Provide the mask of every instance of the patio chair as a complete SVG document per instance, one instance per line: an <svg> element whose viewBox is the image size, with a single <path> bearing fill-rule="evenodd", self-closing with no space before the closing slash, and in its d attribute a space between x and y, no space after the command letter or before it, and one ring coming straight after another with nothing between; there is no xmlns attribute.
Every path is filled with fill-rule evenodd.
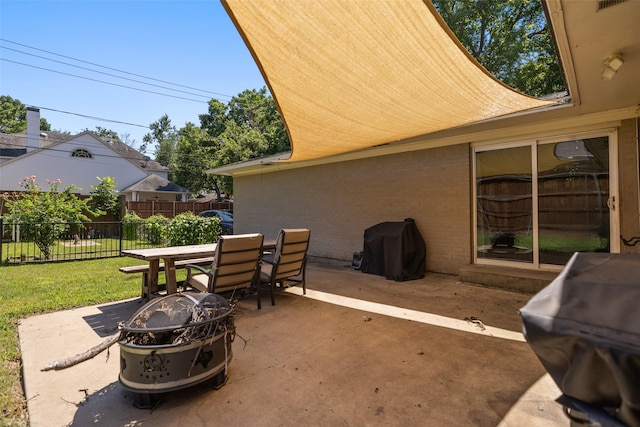
<svg viewBox="0 0 640 427"><path fill-rule="evenodd" d="M243 295L253 291L257 294L257 307L261 310L261 301L258 289L260 273L260 262L263 239L263 234L257 234L231 235L221 236L217 244L211 270L209 271L200 266L189 264L185 266L187 270L187 276L184 283L184 288L190 287L198 291L218 294L232 292L234 297L238 291Z"/></svg>
<svg viewBox="0 0 640 427"><path fill-rule="evenodd" d="M281 229L277 238L275 251L272 260L263 259L261 263L260 279L261 285L267 285L270 289L271 299L272 305L275 305L275 293L276 285L279 284L284 287L290 283L295 284L301 284L303 289L303 294L306 294L306 256L308 248L310 235L310 230L306 229Z"/></svg>

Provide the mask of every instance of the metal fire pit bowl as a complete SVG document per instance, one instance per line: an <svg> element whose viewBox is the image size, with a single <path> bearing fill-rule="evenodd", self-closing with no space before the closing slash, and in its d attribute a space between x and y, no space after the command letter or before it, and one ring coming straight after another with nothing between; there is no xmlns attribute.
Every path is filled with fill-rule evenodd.
<svg viewBox="0 0 640 427"><path fill-rule="evenodd" d="M152 300L135 313L123 326L120 341L120 367L119 382L127 389L135 393L135 406L146 407L154 400L147 395L181 389L213 379L214 387L219 388L226 382L227 366L232 358L232 342L235 336L234 318L230 315L233 309L225 298L214 293L187 293L175 294Z"/></svg>

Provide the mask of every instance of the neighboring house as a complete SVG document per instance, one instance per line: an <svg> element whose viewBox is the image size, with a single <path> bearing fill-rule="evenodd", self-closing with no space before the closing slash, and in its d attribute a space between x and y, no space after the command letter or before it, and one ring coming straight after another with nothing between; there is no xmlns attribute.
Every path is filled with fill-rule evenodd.
<svg viewBox="0 0 640 427"><path fill-rule="evenodd" d="M404 81L393 80L406 70L386 70L402 60L402 66L421 59L398 48L399 43L425 39L406 27L406 37L384 39L391 24L384 16L350 26L349 38L331 37L323 32L342 25L335 23L339 13L319 8L310 14L316 21L297 27L297 18L308 19L303 12L260 9L260 20L253 19L256 12L247 3L229 1L229 12L248 44L278 104L291 135L293 152L218 168L209 172L233 176L235 233L260 232L272 239L280 228L311 228L309 255L349 265L354 253L363 250L363 231L376 223L413 218L426 242L428 271L458 275L463 280L535 291L552 279L575 251L638 253L639 246L629 246L632 237L640 236L639 126L640 106L640 31L636 30L640 12L639 1L601 2L594 0L546 0L545 5L566 78L568 95L561 104L444 127L440 130L396 139L393 135L373 141L369 147L337 154L327 147L355 140L363 121L355 121L343 141L331 138L327 132L368 107L357 108L364 91L389 93L402 90ZM411 83L415 96L404 96L404 102L387 102L377 119L364 123L382 135L389 129L384 123L392 123L397 135L405 128L420 126L420 106L413 105L423 92L439 85L437 67L450 65L444 57ZM471 81L422 106L423 122L427 123L443 108L464 107L462 99L473 90L483 93ZM354 75L339 97L305 93L328 73L333 73L336 86ZM381 69L360 64L378 57L385 61L382 71L388 76L374 87L358 82L360 67L371 74ZM343 55L380 34L370 55ZM334 120L309 122L307 128L297 126L317 110ZM297 71L309 73L288 99ZM423 2L399 2L393 9L414 6L423 11ZM385 2L367 3L367 13L372 13ZM296 109L308 99L311 106L306 112ZM309 26L314 28L313 40L303 34ZM481 100L492 101L497 94L484 93ZM451 67L450 77L463 72L457 67ZM313 7L312 3L296 3L298 8ZM328 97L329 108L324 108L323 97ZM309 129L308 138L296 138ZM451 115L443 119L469 119ZM280 36L279 27L289 25Z"/></svg>
<svg viewBox="0 0 640 427"><path fill-rule="evenodd" d="M122 190L121 193L131 196L126 201L148 201L152 200L159 201L187 201L186 197L188 190L158 175L151 174L132 185ZM173 194L173 199L171 198Z"/></svg>
<svg viewBox="0 0 640 427"><path fill-rule="evenodd" d="M109 176L114 177L117 193L127 201L186 201L189 191L167 180L168 169L118 140L97 137L90 132L83 132L77 135L68 135L56 132L40 132L39 127L39 110L29 107L27 111L27 131L19 134L0 134L0 192L22 191L19 183L26 176L35 175L40 188L47 189L46 180L53 181L60 178L62 188L72 184L80 188L78 194L89 195L93 186L98 185L98 177L103 178Z"/></svg>

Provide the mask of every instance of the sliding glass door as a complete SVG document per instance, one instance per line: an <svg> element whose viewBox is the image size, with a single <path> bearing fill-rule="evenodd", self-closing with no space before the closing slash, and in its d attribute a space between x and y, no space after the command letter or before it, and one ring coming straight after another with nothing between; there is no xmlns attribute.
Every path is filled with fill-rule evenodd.
<svg viewBox="0 0 640 427"><path fill-rule="evenodd" d="M476 153L476 199L477 221L477 258L498 259L533 263L533 207L532 158L530 145Z"/></svg>
<svg viewBox="0 0 640 427"><path fill-rule="evenodd" d="M611 251L612 195L610 184L610 136L591 137L562 140L555 142L532 142L504 148L475 150L476 206L476 260L496 260L543 265L564 265L575 252L607 252Z"/></svg>
<svg viewBox="0 0 640 427"><path fill-rule="evenodd" d="M609 146L607 137L574 140L538 146L538 221L539 259L541 264L565 264L574 252L610 252L610 214L608 204L610 195L609 182Z"/></svg>

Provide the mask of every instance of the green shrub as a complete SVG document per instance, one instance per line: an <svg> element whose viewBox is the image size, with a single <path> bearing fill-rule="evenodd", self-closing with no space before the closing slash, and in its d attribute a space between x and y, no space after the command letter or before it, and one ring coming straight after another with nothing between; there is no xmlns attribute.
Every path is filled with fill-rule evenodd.
<svg viewBox="0 0 640 427"><path fill-rule="evenodd" d="M144 225L144 220L134 213L127 212L123 219L123 238L127 240L138 240L140 236L140 229L143 223Z"/></svg>
<svg viewBox="0 0 640 427"><path fill-rule="evenodd" d="M55 241L69 231L69 224L89 220L85 213L96 213L90 207L87 200L80 199L74 192L78 190L77 186L71 185L60 191L58 187L61 183L60 178L54 181L46 180L50 188L46 191L42 190L36 180L36 176L25 177L19 184L24 188L24 192L6 193L0 196L5 203L8 211L8 217L12 224L19 224L22 240L34 241L36 245L45 259L51 259L52 247Z"/></svg>
<svg viewBox="0 0 640 427"><path fill-rule="evenodd" d="M153 245L159 246L164 244L168 226L171 221L165 217L161 215L154 215L144 220L144 237L147 241Z"/></svg>
<svg viewBox="0 0 640 427"><path fill-rule="evenodd" d="M216 242L222 230L220 224L220 219L215 217L202 217L195 215L191 212L185 212L173 218L170 223L167 230L167 236L170 246L178 246L194 244L203 244Z"/></svg>
<svg viewBox="0 0 640 427"><path fill-rule="evenodd" d="M92 188L91 192L90 205L93 206L96 211L102 214L107 213L112 214L115 218L119 218L120 214L120 205L116 189L115 178L108 176L103 178L97 177L99 184L90 186Z"/></svg>

